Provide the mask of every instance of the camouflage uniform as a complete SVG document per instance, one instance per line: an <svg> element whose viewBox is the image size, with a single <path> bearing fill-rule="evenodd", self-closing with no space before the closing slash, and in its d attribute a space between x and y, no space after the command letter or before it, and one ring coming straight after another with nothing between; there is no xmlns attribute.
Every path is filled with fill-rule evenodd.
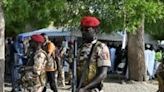
<svg viewBox="0 0 164 92"><path fill-rule="evenodd" d="M93 50L89 65L88 70L86 74L86 76L82 84L82 88L83 87L89 84L96 76L98 72L98 68L101 67L106 66L110 67L111 65L109 52L108 48L105 44L98 41L97 41ZM86 43L88 44L84 44L82 47L82 48L79 49L78 53L77 68L77 79L79 84L79 81L81 78L83 70L83 65L86 64L84 63L89 61L86 61L86 58L88 58L88 56L91 50L92 46L92 44L90 43ZM97 87L100 91L102 87L100 87L101 85L101 83L96 86L95 87L96 89Z"/></svg>
<svg viewBox="0 0 164 92"><path fill-rule="evenodd" d="M164 64L162 63L161 63L158 68L157 72L157 76L159 84L159 92L164 92Z"/></svg>
<svg viewBox="0 0 164 92"><path fill-rule="evenodd" d="M73 59L72 61L73 57L73 49L72 48L74 47L70 47L70 45L66 52L65 57L66 62L70 65L69 66L68 70L65 75L66 75L65 79L66 83L67 81L69 85L70 84L72 80L72 74L73 70L72 72L73 68Z"/></svg>
<svg viewBox="0 0 164 92"><path fill-rule="evenodd" d="M46 52L45 52L41 49L40 49L36 51L33 58L33 66L32 66L30 70L29 68L26 72L25 70L25 73L23 77L22 76L23 86L29 90L31 90L33 92L42 92L43 89L46 83L46 77L45 66L47 62L47 59ZM24 67L26 68L29 66Z"/></svg>

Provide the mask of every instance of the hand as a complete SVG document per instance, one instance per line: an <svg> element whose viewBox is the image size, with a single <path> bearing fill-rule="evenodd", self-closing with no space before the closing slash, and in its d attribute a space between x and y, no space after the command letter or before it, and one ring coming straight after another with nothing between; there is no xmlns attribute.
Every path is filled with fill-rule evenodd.
<svg viewBox="0 0 164 92"><path fill-rule="evenodd" d="M24 72L25 70L25 68L24 67L20 67L18 71L20 73Z"/></svg>

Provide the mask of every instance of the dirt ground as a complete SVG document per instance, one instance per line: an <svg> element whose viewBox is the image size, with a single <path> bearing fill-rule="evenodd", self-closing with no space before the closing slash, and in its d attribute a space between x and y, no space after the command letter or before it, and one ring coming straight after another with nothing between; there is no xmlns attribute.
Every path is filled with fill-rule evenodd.
<svg viewBox="0 0 164 92"><path fill-rule="evenodd" d="M104 92L110 92L108 91L113 92L156 92L158 89L157 82L153 83L155 82L152 83L148 82L141 82L127 83L128 84L123 83L123 84L111 82L112 83L103 83L105 84L104 87Z"/></svg>
<svg viewBox="0 0 164 92"><path fill-rule="evenodd" d="M122 81L122 78L116 77L110 78L108 77L104 82L104 92L156 92L158 89L158 82L155 80L144 82L127 81ZM71 92L70 85L67 85L67 86L63 88L59 87L59 92ZM5 83L5 92L10 92L11 90L11 84L9 83ZM47 91L48 92L52 92L49 88Z"/></svg>
<svg viewBox="0 0 164 92"><path fill-rule="evenodd" d="M141 82L137 82L131 81L133 82L124 83L126 82L121 83L117 82L104 82L104 92L156 92L158 88L158 84L157 81ZM67 86L64 88L59 88L59 92L71 92L71 89L68 88L71 86ZM11 91L11 87L5 87L5 92L9 92ZM49 88L47 91L48 92L52 92Z"/></svg>

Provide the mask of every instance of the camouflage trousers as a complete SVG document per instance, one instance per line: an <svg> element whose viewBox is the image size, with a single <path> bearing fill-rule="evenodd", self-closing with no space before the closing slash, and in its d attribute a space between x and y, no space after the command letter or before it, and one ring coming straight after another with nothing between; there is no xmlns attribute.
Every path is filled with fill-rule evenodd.
<svg viewBox="0 0 164 92"><path fill-rule="evenodd" d="M25 74L22 78L22 86L24 90L28 90L26 91L28 92L42 92L45 86L46 82L46 75L47 74L43 73L40 75L35 75L31 72L29 72L25 73ZM23 91L23 92L27 92L25 91Z"/></svg>
<svg viewBox="0 0 164 92"><path fill-rule="evenodd" d="M36 86L33 86L35 87L22 88L21 92L42 92L44 88L44 86L38 86L40 87Z"/></svg>
<svg viewBox="0 0 164 92"><path fill-rule="evenodd" d="M65 75L64 68L62 68L60 72L59 74L58 72L58 74L59 82L58 80L59 86L65 87Z"/></svg>
<svg viewBox="0 0 164 92"><path fill-rule="evenodd" d="M159 84L158 83L159 87L159 92L164 92L164 80L161 76L157 75L158 80Z"/></svg>

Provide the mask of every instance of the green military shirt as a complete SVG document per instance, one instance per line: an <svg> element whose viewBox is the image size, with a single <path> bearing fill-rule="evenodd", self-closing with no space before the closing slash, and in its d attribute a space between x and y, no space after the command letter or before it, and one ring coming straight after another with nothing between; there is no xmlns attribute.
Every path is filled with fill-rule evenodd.
<svg viewBox="0 0 164 92"><path fill-rule="evenodd" d="M110 67L111 65L109 51L108 47L103 43L102 43L98 41L93 41L93 43L92 43L87 43L82 46L78 51L77 69L77 76L78 82L81 78L82 74L83 70L82 72L85 62L90 62L89 65L88 70L87 72L86 70L87 74L84 81L83 81L82 85L86 85L90 83L96 76L96 75L98 72L98 67L102 67L105 66ZM96 44L93 50L90 61L86 61L86 59L87 59L92 47L93 44L94 43L96 43Z"/></svg>
<svg viewBox="0 0 164 92"><path fill-rule="evenodd" d="M47 61L47 57L45 53L41 48L40 50L39 50L35 53L34 60L34 66L33 64L34 71L38 74L36 75L40 75L37 77L41 79L37 82L39 83L41 84L38 84L44 86L46 81L46 75L45 77L46 73L45 69Z"/></svg>

